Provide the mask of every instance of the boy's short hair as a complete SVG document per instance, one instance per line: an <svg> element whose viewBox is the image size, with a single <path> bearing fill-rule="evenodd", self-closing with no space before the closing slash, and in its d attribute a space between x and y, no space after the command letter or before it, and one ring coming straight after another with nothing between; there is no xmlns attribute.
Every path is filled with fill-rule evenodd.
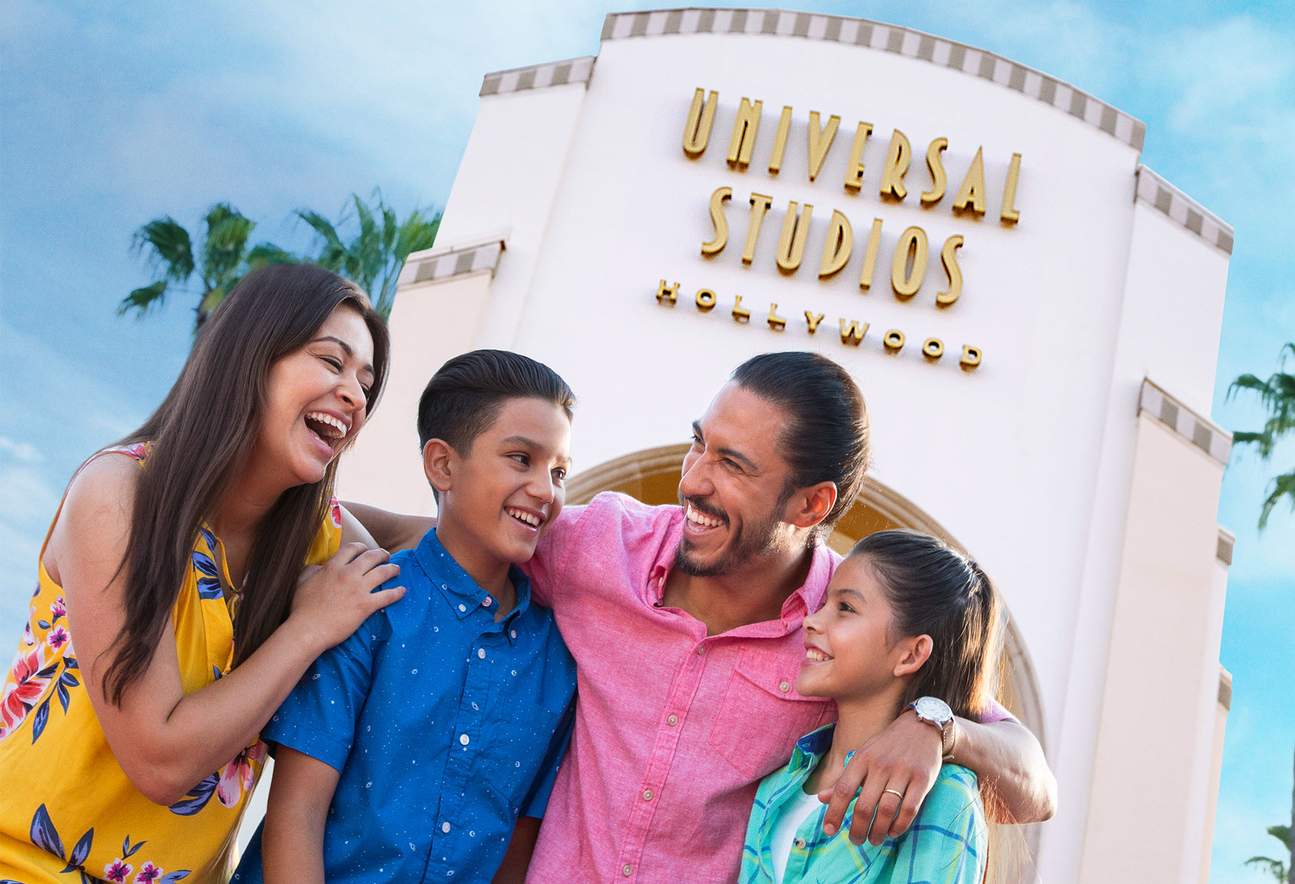
<svg viewBox="0 0 1295 884"><path fill-rule="evenodd" d="M477 437L490 426L505 400L516 398L538 398L561 407L570 421L575 401L574 393L562 377L546 365L521 354L501 350L481 349L456 356L445 363L429 381L420 398L418 409L418 429L421 449L431 439L440 438L462 454L466 454Z"/></svg>

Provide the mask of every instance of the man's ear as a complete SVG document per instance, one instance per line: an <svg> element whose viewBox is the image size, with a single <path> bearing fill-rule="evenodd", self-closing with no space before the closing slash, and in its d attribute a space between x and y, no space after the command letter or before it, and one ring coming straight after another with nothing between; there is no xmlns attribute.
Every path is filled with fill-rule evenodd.
<svg viewBox="0 0 1295 884"><path fill-rule="evenodd" d="M429 483L439 495L451 490L453 477L456 470L456 452L446 441L434 437L426 442L422 450L424 473Z"/></svg>
<svg viewBox="0 0 1295 884"><path fill-rule="evenodd" d="M916 636L901 640L901 654L896 663L893 672L894 677L901 677L914 674L919 671L931 655L933 648L933 642L930 636L926 634Z"/></svg>
<svg viewBox="0 0 1295 884"><path fill-rule="evenodd" d="M822 522L832 510L837 500L837 488L834 482L826 481L797 490L788 501L786 516L784 520L800 528L812 528Z"/></svg>

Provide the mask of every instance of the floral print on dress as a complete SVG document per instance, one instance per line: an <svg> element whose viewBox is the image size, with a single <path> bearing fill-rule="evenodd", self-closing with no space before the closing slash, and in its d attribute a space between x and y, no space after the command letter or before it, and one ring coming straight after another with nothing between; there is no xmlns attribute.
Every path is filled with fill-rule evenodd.
<svg viewBox="0 0 1295 884"><path fill-rule="evenodd" d="M3 698L0 702L0 739L11 733L25 720L45 691L58 668L58 662L46 664L42 647L38 646L28 653L20 653L14 662L5 684ZM47 712L48 701L40 707Z"/></svg>
<svg viewBox="0 0 1295 884"><path fill-rule="evenodd" d="M208 528L202 528L200 532L207 551L196 545L192 555L192 561L197 583L197 592L200 598L209 600L224 598L219 569L214 558L218 546L214 535Z"/></svg>
<svg viewBox="0 0 1295 884"><path fill-rule="evenodd" d="M181 800L170 806L170 810L178 815L189 816L196 814L206 807L214 794L222 806L229 808L237 808L245 795L249 795L255 786L257 774L267 754L267 745L259 740L246 749L219 770L209 775L191 789Z"/></svg>
<svg viewBox="0 0 1295 884"><path fill-rule="evenodd" d="M93 844L95 828L88 829L75 844L70 853L66 852L62 839L45 805L41 803L33 816L30 829L30 840L36 847L65 861L66 865L62 870L63 874L78 873L82 884L93 884L97 879L85 870L84 864ZM144 841L133 842L128 835L123 841L120 855L104 867L102 879L111 882L127 882L135 868L129 861L148 842ZM187 869L165 874L163 870L150 861L143 861L133 882L148 884L173 884L187 877L191 872Z"/></svg>

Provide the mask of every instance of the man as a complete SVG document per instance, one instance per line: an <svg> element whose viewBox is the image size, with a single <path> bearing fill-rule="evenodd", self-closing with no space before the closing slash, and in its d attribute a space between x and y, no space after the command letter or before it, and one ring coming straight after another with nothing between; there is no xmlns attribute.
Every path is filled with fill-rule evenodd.
<svg viewBox="0 0 1295 884"><path fill-rule="evenodd" d="M821 540L859 494L868 460L868 423L862 396L844 368L812 352L756 356L739 367L693 427L693 443L683 463L678 506L649 507L621 495L601 494L587 507L569 507L549 529L529 566L539 599L551 607L578 667L578 700L571 749L558 775L529 872L532 881L583 879L659 881L731 881L737 874L745 825L758 780L784 763L794 741L835 714L829 703L798 695L792 687L804 650L802 620L822 603L825 587L839 559ZM833 835L860 786L850 837L875 843L907 830L949 751L993 790L1004 818L1027 823L1050 818L1057 788L1037 739L1001 711L982 723L950 718L935 701L905 712L881 735L861 747L831 792L824 830ZM428 522L352 507L381 544L399 547L421 534Z"/></svg>

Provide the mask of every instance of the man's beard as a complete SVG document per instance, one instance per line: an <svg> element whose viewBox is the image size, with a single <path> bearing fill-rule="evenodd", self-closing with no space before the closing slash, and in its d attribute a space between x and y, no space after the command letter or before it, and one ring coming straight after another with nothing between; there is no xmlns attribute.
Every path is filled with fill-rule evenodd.
<svg viewBox="0 0 1295 884"><path fill-rule="evenodd" d="M727 547L715 562L706 564L690 556L688 548L690 542L685 534L676 553L674 567L685 574L698 577L715 577L732 573L775 550L779 546L780 540L777 528L781 521L779 517L785 501L780 501L762 520L750 526L748 531L740 527L731 535ZM693 502L694 509L715 516L720 516L708 508L704 509ZM725 526L731 523L724 517ZM684 499L683 504L687 507L688 501Z"/></svg>

